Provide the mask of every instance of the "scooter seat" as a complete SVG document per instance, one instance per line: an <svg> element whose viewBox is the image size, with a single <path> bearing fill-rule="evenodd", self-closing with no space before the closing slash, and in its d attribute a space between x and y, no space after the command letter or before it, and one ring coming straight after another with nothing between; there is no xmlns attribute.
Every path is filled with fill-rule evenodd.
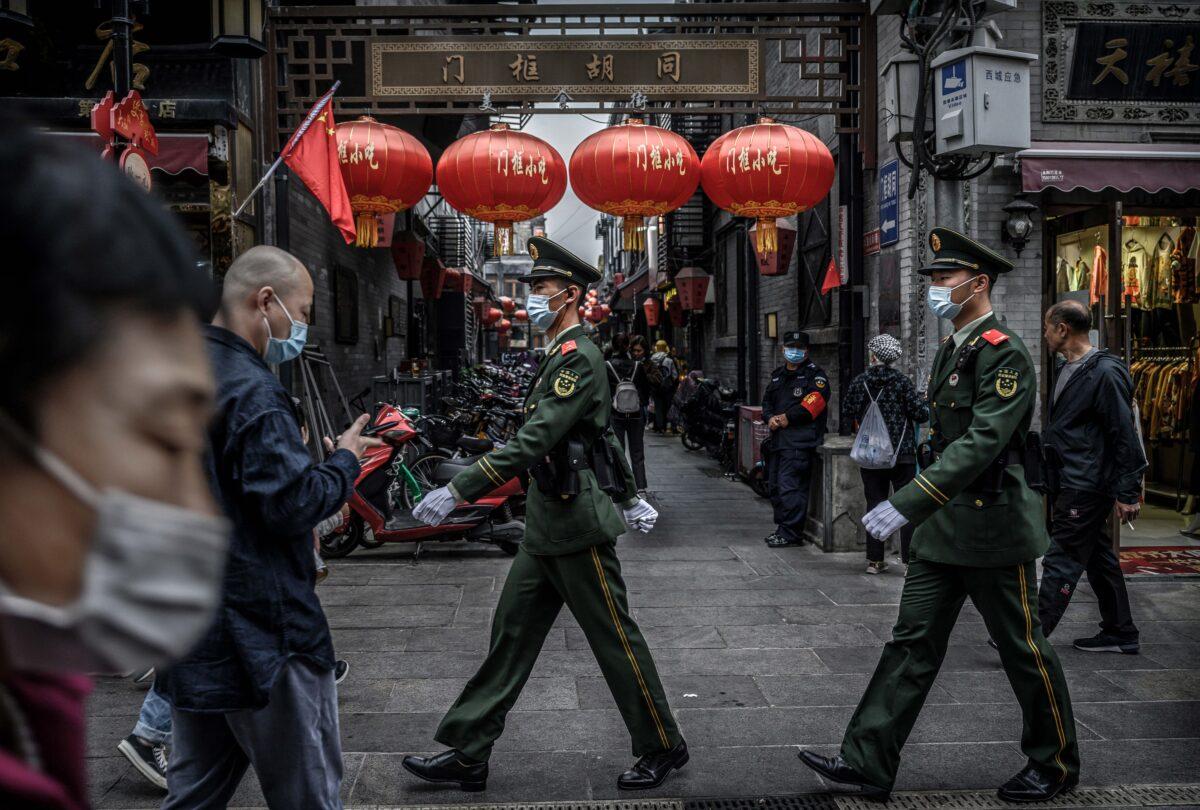
<svg viewBox="0 0 1200 810"><path fill-rule="evenodd" d="M467 452L477 454L489 452L494 449L494 444L490 439L461 436L456 443L457 447Z"/></svg>
<svg viewBox="0 0 1200 810"><path fill-rule="evenodd" d="M448 484L453 477L475 463L482 456L474 456L456 459L448 459L439 463L432 473L432 482L440 486Z"/></svg>

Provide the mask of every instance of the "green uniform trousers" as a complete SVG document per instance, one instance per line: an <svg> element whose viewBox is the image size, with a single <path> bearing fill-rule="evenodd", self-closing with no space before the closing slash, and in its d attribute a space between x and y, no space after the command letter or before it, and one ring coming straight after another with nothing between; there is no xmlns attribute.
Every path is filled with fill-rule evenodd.
<svg viewBox="0 0 1200 810"><path fill-rule="evenodd" d="M485 661L441 722L434 739L476 760L486 760L503 730L506 716L514 705L533 668L546 636L565 603L583 630L632 737L634 755L638 757L675 746L682 740L645 640L629 613L626 592L614 544L609 543L562 556L530 555L522 548L516 555L504 585L493 620L490 647Z"/></svg>
<svg viewBox="0 0 1200 810"><path fill-rule="evenodd" d="M968 595L983 618L992 639L998 644L1001 662L1023 712L1022 750L1031 762L1060 773L1064 779L1079 773L1079 756L1071 704L1064 675L1056 653L1042 633L1037 611L1037 586L1034 561L999 568L977 568L914 560L908 569L892 639L885 645L882 657L846 731L841 751L848 764L878 787L891 790L899 767L901 750L913 726L944 659L950 634Z"/></svg>

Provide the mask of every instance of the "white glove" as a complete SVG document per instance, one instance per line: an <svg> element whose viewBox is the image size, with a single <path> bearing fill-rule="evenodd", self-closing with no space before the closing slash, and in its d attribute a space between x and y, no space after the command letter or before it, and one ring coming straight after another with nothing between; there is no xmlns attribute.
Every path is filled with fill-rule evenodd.
<svg viewBox="0 0 1200 810"><path fill-rule="evenodd" d="M867 532L873 537L881 540L887 538L896 531L909 523L908 519L898 512L890 502L885 500L863 516L862 522Z"/></svg>
<svg viewBox="0 0 1200 810"><path fill-rule="evenodd" d="M429 525L433 526L441 524L454 509L457 504L457 500L446 485L426 494L413 510L413 517Z"/></svg>
<svg viewBox="0 0 1200 810"><path fill-rule="evenodd" d="M644 500L640 499L633 506L623 509L623 516L629 528L646 534L653 529L659 513L649 504Z"/></svg>

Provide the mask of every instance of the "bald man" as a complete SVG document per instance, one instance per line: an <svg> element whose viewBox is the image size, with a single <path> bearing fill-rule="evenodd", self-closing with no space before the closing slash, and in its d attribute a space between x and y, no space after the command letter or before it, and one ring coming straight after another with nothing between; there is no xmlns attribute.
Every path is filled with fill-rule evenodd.
<svg viewBox="0 0 1200 810"><path fill-rule="evenodd" d="M249 764L253 764L270 808L340 808L341 759L333 652L329 628L313 587L312 532L317 523L335 513L348 498L360 469L358 457L379 441L359 435L368 418L364 414L335 443L325 439L331 453L325 462L313 465L302 441L289 394L269 368L299 356L306 338L314 285L304 265L285 251L265 246L252 248L235 261L225 276L221 309L206 335L217 384L216 416L209 430L208 479L217 498L234 525L221 607L208 634L190 655L160 675L155 687L172 702L173 743L167 775L168 796L163 808L226 807Z"/></svg>

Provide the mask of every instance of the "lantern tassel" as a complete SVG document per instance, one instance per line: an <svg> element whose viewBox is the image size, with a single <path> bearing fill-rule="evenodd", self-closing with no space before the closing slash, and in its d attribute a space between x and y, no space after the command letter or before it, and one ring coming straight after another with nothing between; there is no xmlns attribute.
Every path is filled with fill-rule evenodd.
<svg viewBox="0 0 1200 810"><path fill-rule="evenodd" d="M626 216L622 222L623 236L623 248L629 251L640 252L645 250L644 229L644 221L642 215Z"/></svg>
<svg viewBox="0 0 1200 810"><path fill-rule="evenodd" d="M776 253L778 248L777 231L777 226L774 218L761 218L757 220L756 237L756 244L757 252L761 255Z"/></svg>
<svg viewBox="0 0 1200 810"><path fill-rule="evenodd" d="M374 213L359 213L356 218L356 247L373 248L378 245L378 219Z"/></svg>
<svg viewBox="0 0 1200 810"><path fill-rule="evenodd" d="M513 246L513 226L512 222L506 221L496 221L494 225L493 256L513 255L514 251Z"/></svg>

